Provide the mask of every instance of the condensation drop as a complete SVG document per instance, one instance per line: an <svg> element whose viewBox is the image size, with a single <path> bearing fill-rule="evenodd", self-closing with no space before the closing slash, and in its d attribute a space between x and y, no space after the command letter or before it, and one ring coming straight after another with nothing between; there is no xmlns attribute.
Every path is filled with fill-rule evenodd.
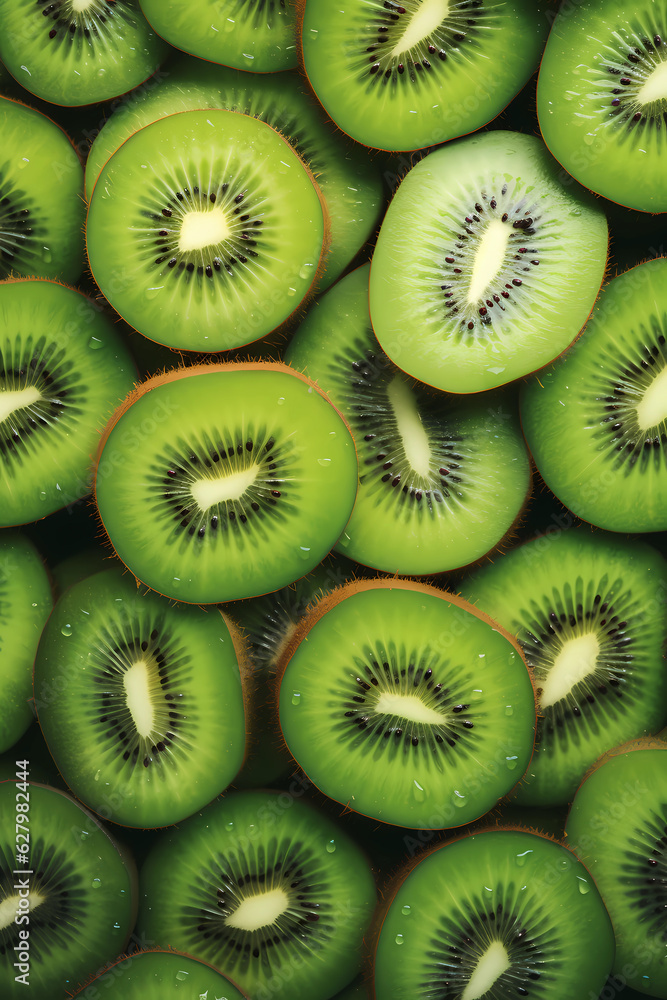
<svg viewBox="0 0 667 1000"><path fill-rule="evenodd" d="M178 982L182 982L186 980L188 977L188 972L182 970L178 972L177 972L175 976L175 977Z"/></svg>
<svg viewBox="0 0 667 1000"><path fill-rule="evenodd" d="M461 808L466 804L466 797L459 792L455 790L453 800L454 807Z"/></svg>
<svg viewBox="0 0 667 1000"><path fill-rule="evenodd" d="M423 787L415 780L413 782L413 793L414 797L417 802L423 802L425 799L425 792Z"/></svg>
<svg viewBox="0 0 667 1000"><path fill-rule="evenodd" d="M329 458L321 458L317 460L319 465L323 467L328 467L326 466L330 465L332 460Z"/></svg>
<svg viewBox="0 0 667 1000"><path fill-rule="evenodd" d="M299 273L299 278L306 279L312 277L313 273L313 264L306 263L300 268Z"/></svg>
<svg viewBox="0 0 667 1000"><path fill-rule="evenodd" d="M522 867L524 866L529 855L533 853L532 850L529 850L517 855L516 855L515 859L517 866Z"/></svg>
<svg viewBox="0 0 667 1000"><path fill-rule="evenodd" d="M235 20L228 18L225 23L224 28L225 33L230 33L234 30L235 24Z"/></svg>
<svg viewBox="0 0 667 1000"><path fill-rule="evenodd" d="M50 249L45 247L44 250L43 257L43 261L46 263L50 263L52 260L52 255Z"/></svg>
<svg viewBox="0 0 667 1000"><path fill-rule="evenodd" d="M402 914L408 916L411 912L411 906L406 904L402 907L401 912Z"/></svg>
<svg viewBox="0 0 667 1000"><path fill-rule="evenodd" d="M39 492L39 497L40 501L45 501L47 498L47 494L44 490Z"/></svg>
<svg viewBox="0 0 667 1000"><path fill-rule="evenodd" d="M101 879L97 878L94 878L91 883L92 888L95 889L99 888L101 884Z"/></svg>
<svg viewBox="0 0 667 1000"><path fill-rule="evenodd" d="M285 400L285 398L283 397L279 397L276 404L280 406L284 404Z"/></svg>
<svg viewBox="0 0 667 1000"><path fill-rule="evenodd" d="M518 762L518 757L514 756L509 756L505 758L507 767L509 770L513 770L517 768Z"/></svg>
<svg viewBox="0 0 667 1000"><path fill-rule="evenodd" d="M293 297L296 293L296 289L290 286L287 290L287 294L289 297Z"/></svg>
<svg viewBox="0 0 667 1000"><path fill-rule="evenodd" d="M67 637L72 634L72 628L71 624L67 623L61 627L61 634Z"/></svg>
<svg viewBox="0 0 667 1000"><path fill-rule="evenodd" d="M590 890L590 884L586 881L577 876L578 880L578 887L581 894L587 894Z"/></svg>
<svg viewBox="0 0 667 1000"><path fill-rule="evenodd" d="M94 781L99 781L100 776L101 774L101 770L98 769L95 774L94 777Z"/></svg>
<svg viewBox="0 0 667 1000"><path fill-rule="evenodd" d="M296 706L300 705L301 699L301 693L297 691L293 691L291 701L292 705Z"/></svg>
<svg viewBox="0 0 667 1000"><path fill-rule="evenodd" d="M332 854L336 851L336 845L334 840L329 840L326 845L326 849L327 853Z"/></svg>
<svg viewBox="0 0 667 1000"><path fill-rule="evenodd" d="M102 341L98 338L91 336L88 342L88 347L93 350L101 349L104 345Z"/></svg>
<svg viewBox="0 0 667 1000"><path fill-rule="evenodd" d="M145 296L150 300L154 300L164 286L153 286L155 287L150 287L146 289Z"/></svg>
<svg viewBox="0 0 667 1000"><path fill-rule="evenodd" d="M506 705L505 708L505 715L509 717L513 715L514 710L512 705Z"/></svg>
<svg viewBox="0 0 667 1000"><path fill-rule="evenodd" d="M225 824L225 828L228 832L229 831L233 830L234 826L234 822L233 821L229 821Z"/></svg>
<svg viewBox="0 0 667 1000"><path fill-rule="evenodd" d="M300 559L309 559L311 551L310 547L306 547L300 546L297 553Z"/></svg>
<svg viewBox="0 0 667 1000"><path fill-rule="evenodd" d="M401 934L397 934L395 938L395 943L398 945L402 945L404 942L404 936Z"/></svg>

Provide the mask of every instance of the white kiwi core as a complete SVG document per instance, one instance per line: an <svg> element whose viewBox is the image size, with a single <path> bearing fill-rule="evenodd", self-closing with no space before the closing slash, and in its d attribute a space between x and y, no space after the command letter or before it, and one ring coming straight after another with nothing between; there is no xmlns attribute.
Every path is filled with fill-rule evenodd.
<svg viewBox="0 0 667 1000"><path fill-rule="evenodd" d="M247 468L216 478L203 478L192 483L190 489L193 497L203 513L216 504L231 500L238 500L244 493L256 480L259 468L258 464L253 464Z"/></svg>
<svg viewBox="0 0 667 1000"><path fill-rule="evenodd" d="M646 431L667 419L667 366L653 380L645 392L636 409L638 423L642 432Z"/></svg>
<svg viewBox="0 0 667 1000"><path fill-rule="evenodd" d="M20 911L21 897L17 894L7 896L7 897L0 902L0 930L3 930L13 924L16 916ZM23 898L22 912L27 912L34 911L45 900L45 896L37 892L30 891L27 897ZM25 910L24 906L26 898L28 903L28 911Z"/></svg>
<svg viewBox="0 0 667 1000"><path fill-rule="evenodd" d="M542 693L539 699L541 708L549 707L566 696L575 684L582 680L594 671L600 646L597 636L591 632L566 640L563 646L541 687Z"/></svg>
<svg viewBox="0 0 667 1000"><path fill-rule="evenodd" d="M391 56L395 57L417 45L426 38L442 23L449 11L449 0L424 0L411 18L402 36L391 51Z"/></svg>
<svg viewBox="0 0 667 1000"><path fill-rule="evenodd" d="M378 698L374 710L379 713L398 717L413 722L437 725L446 721L445 716L424 704L418 696L401 694L390 692L383 692Z"/></svg>
<svg viewBox="0 0 667 1000"><path fill-rule="evenodd" d="M426 432L423 426L416 402L414 393L402 375L397 374L390 383L387 390L388 398L393 411L405 454L413 469L418 474L425 477L430 473L431 450Z"/></svg>
<svg viewBox="0 0 667 1000"><path fill-rule="evenodd" d="M468 982L461 996L461 1000L481 1000L488 992L503 973L512 965L506 949L500 941L496 940L491 942L478 961Z"/></svg>
<svg viewBox="0 0 667 1000"><path fill-rule="evenodd" d="M181 252L200 250L212 245L216 245L231 236L231 230L224 211L218 205L209 209L201 211L197 210L188 211L183 218L179 235L178 247Z"/></svg>
<svg viewBox="0 0 667 1000"><path fill-rule="evenodd" d="M653 102L667 99L667 62L662 62L653 70L637 94L637 99L642 105L649 104Z"/></svg>
<svg viewBox="0 0 667 1000"><path fill-rule="evenodd" d="M154 728L154 711L150 694L151 680L151 664L144 659L139 659L123 674L123 681L127 706L130 712L138 734L143 737L148 737Z"/></svg>
<svg viewBox="0 0 667 1000"><path fill-rule="evenodd" d="M225 921L226 925L232 928L247 931L255 931L263 927L273 924L288 908L289 900L287 893L281 888L274 888L245 898L235 910Z"/></svg>
<svg viewBox="0 0 667 1000"><path fill-rule="evenodd" d="M17 410L29 406L33 404L43 397L41 393L35 386L29 386L19 390L8 390L0 391L0 423Z"/></svg>
<svg viewBox="0 0 667 1000"><path fill-rule="evenodd" d="M509 237L511 230L499 219L494 219L487 226L481 238L480 244L475 254L474 264L467 297L468 304L477 303L483 296L487 288L496 278L504 262Z"/></svg>

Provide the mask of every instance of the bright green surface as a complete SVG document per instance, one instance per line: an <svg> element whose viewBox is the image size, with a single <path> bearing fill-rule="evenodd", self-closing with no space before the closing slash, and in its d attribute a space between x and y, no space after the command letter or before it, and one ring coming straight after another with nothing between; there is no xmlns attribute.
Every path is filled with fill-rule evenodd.
<svg viewBox="0 0 667 1000"><path fill-rule="evenodd" d="M132 358L111 321L95 307L93 302L78 292L51 281L24 279L0 284L0 407L0 439L2 459L0 466L0 525L9 526L34 521L77 501L91 490L93 459L103 427L121 400L131 390L136 373ZM32 389L39 395L5 396L4 393L21 393Z"/></svg>
<svg viewBox="0 0 667 1000"><path fill-rule="evenodd" d="M656 731L664 723L667 710L667 681L662 654L667 635L662 596L667 590L667 563L656 551L643 544L606 533L570 528L542 536L495 558L494 563L475 572L462 584L463 595L517 637L533 670L536 690L559 691L562 696L541 708L535 752L523 784L516 794L517 801L533 805L556 805L570 802L587 768L606 750L637 736ZM591 660L591 649L581 645L587 635L596 637L598 645Z"/></svg>
<svg viewBox="0 0 667 1000"><path fill-rule="evenodd" d="M598 0L594 3L570 5L555 19L542 60L537 92L537 105L541 132L552 153L577 180L608 199L642 211L657 213L667 211L667 176L663 165L667 150L664 115L667 110L667 46L667 13L664 4L629 0Z"/></svg>
<svg viewBox="0 0 667 1000"><path fill-rule="evenodd" d="M577 793L566 824L567 842L586 865L595 881L614 925L616 937L616 959L613 970L616 975L622 975L630 986L655 997L667 998L667 971L665 961L664 923L664 896L665 874L664 836L667 822L667 748L636 750L612 757L590 775Z"/></svg>
<svg viewBox="0 0 667 1000"><path fill-rule="evenodd" d="M375 993L377 1000L426 1000L436 996L463 997L479 961L493 942L501 942L512 965L495 982L495 987L483 993L484 1000L529 996L533 1000L586 1000L597 995L604 984L614 956L613 930L591 876L569 851L553 842L531 834L517 831L496 831L463 838L432 853L408 874L392 901L380 935L375 962Z"/></svg>
<svg viewBox="0 0 667 1000"><path fill-rule="evenodd" d="M148 952L134 955L113 966L111 970L90 983L88 987L74 994L82 1000L96 1000L101 996L115 1000L189 1000L202 1000L202 996L208 1000L244 1000L244 995L223 975L209 966L186 956L165 952Z"/></svg>
<svg viewBox="0 0 667 1000"><path fill-rule="evenodd" d="M387 4L380 0L353 0L337 5L328 0L306 0L302 32L303 58L310 83L328 113L342 130L366 145L391 150L404 150L436 144L473 131L495 117L524 85L538 63L548 25L539 4L530 0L509 0L501 4L449 4L440 0L406 0L400 4ZM417 29L412 50L404 46L425 8L427 30Z"/></svg>
<svg viewBox="0 0 667 1000"><path fill-rule="evenodd" d="M31 1000L58 1000L124 948L134 924L136 882L115 845L95 819L67 795L45 786L30 785L27 793L19 792L14 782L0 783L0 906L12 906L18 879L25 879L33 901L28 923L17 924L4 918L0 921L0 977L3 1000L15 1000L29 996ZM18 958L14 948L24 943L19 934L27 929L29 933L29 987L14 979L20 973L12 965ZM15 819L18 814L29 817L29 865L21 866L16 862L17 844L28 841L17 837ZM29 806L28 813L17 811L17 802ZM13 875L16 868L26 869L26 875Z"/></svg>
<svg viewBox="0 0 667 1000"><path fill-rule="evenodd" d="M167 51L165 44L150 28L142 14L137 0L115 0L112 6L101 0L91 0L86 10L76 13L70 1L62 12L56 9L54 18L40 3L25 4L24 0L0 0L0 56L9 71L26 90L54 104L78 106L108 100L135 87L152 74Z"/></svg>
<svg viewBox="0 0 667 1000"><path fill-rule="evenodd" d="M356 495L357 463L352 437L338 413L321 394L293 374L270 367L249 372L241 368L192 375L148 390L117 422L103 449L96 482L97 500L102 520L118 555L145 584L177 600L207 604L252 597L278 589L313 570L332 548L348 520ZM203 510L191 491L198 484L216 484L221 491L230 477L256 467L256 477L238 500L222 501ZM175 516L186 509L189 513L184 526ZM193 450L201 456L195 466L188 460ZM144 520L145 511L153 512L148 525Z"/></svg>
<svg viewBox="0 0 667 1000"><path fill-rule="evenodd" d="M533 689L524 662L509 641L490 625L444 598L403 589L399 581L394 588L349 594L315 623L292 655L281 681L279 709L282 732L291 753L315 785L328 796L358 812L389 823L407 827L436 828L460 826L488 812L525 772L532 752L535 718ZM415 700L394 706L385 700L395 694Z"/></svg>
<svg viewBox="0 0 667 1000"><path fill-rule="evenodd" d="M518 424L515 405L502 398L467 400L429 392L397 370L380 348L371 327L368 309L368 264L343 278L329 294L316 302L285 351L285 361L317 381L350 422L358 452L361 475L357 502L337 549L350 558L388 573L417 574L437 573L474 562L499 543L517 517L528 492L530 480L529 459ZM400 398L390 395L400 389Z"/></svg>
<svg viewBox="0 0 667 1000"><path fill-rule="evenodd" d="M260 997L266 989L273 1000L327 1000L354 977L360 966L362 942L375 907L375 888L371 871L359 848L339 826L305 803L282 792L237 792L226 797L157 840L140 873L141 900L138 931L162 947L171 946L222 968L251 997ZM234 929L233 921L245 899L278 890L287 898L284 912L255 931Z"/></svg>
<svg viewBox="0 0 667 1000"><path fill-rule="evenodd" d="M32 667L41 632L51 610L53 602L48 576L39 554L31 542L17 533L4 531L0 536L0 753L9 749L27 729L34 717L29 701L32 697Z"/></svg>
<svg viewBox="0 0 667 1000"><path fill-rule="evenodd" d="M87 245L93 277L116 310L141 333L159 343L188 350L219 351L254 341L275 329L297 309L313 283L323 248L325 225L319 195L302 161L274 129L251 117L227 110L187 111L152 123L129 138L105 165L93 192L87 222ZM215 231L191 249L182 240L192 218L217 219Z"/></svg>
<svg viewBox="0 0 667 1000"><path fill-rule="evenodd" d="M643 429L639 424L640 406L650 389L667 370L667 258L648 261L610 281L602 291L585 331L566 356L526 385L520 407L524 432L538 470L556 496L578 516L599 527L621 532L647 532L667 530L667 393L664 381L659 383L652 409L655 421Z"/></svg>
<svg viewBox="0 0 667 1000"><path fill-rule="evenodd" d="M84 218L82 166L67 136L57 125L39 112L8 99L0 98L0 134L2 138L2 162L0 166L0 276L37 275L73 283L80 276L83 265L83 241L82 230Z"/></svg>
<svg viewBox="0 0 667 1000"><path fill-rule="evenodd" d="M607 223L600 209L575 185L562 183L557 165L538 138L498 130L445 145L419 162L406 176L393 199L382 223L371 267L370 312L375 334L389 357L408 374L438 388L459 394L482 391L521 377L549 363L571 344L588 317L603 278L607 246ZM489 232L493 232L505 247L492 267L488 251L478 252Z"/></svg>
<svg viewBox="0 0 667 1000"><path fill-rule="evenodd" d="M176 823L209 802L232 781L243 761L245 742L244 702L237 657L230 633L219 611L172 604L160 596L137 589L134 579L113 568L74 585L58 600L41 639L35 665L35 703L44 736L61 774L77 796L89 807L126 826L155 827ZM151 725L142 720L142 733L130 706L139 704L152 706ZM139 671L149 680L135 683L136 695L129 695L128 679Z"/></svg>
<svg viewBox="0 0 667 1000"><path fill-rule="evenodd" d="M140 0L143 12L158 33L174 46L201 58L256 73L267 73L290 69L297 65L297 50L294 0L201 0L195 13L189 0Z"/></svg>

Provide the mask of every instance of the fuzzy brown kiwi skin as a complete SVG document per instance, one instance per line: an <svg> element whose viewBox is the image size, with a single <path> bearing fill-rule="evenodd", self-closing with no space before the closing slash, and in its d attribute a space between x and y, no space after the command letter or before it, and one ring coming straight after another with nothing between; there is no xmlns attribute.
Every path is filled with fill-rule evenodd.
<svg viewBox="0 0 667 1000"><path fill-rule="evenodd" d="M266 335L273 337L288 333L293 322L299 321L305 316L305 312L317 293L320 282L326 270L326 263L331 243L330 212L319 185L310 167L281 131L266 122L262 123L277 134L298 160L312 182L319 201L323 217L324 238L317 266L310 286L304 297L280 324ZM126 138L104 163L96 179L86 204L85 241L86 276L98 287L89 259L87 236L90 206L94 192L105 166L117 151L131 139L136 132ZM98 297L100 301L104 302L126 323L129 328L162 347L168 346L153 340L135 327L113 306L100 291ZM239 112L229 112L256 120L254 116ZM196 108L186 111L175 112L174 115L189 114ZM159 118L141 127L144 128L164 119ZM239 345L239 349L258 342L249 341L246 345ZM169 348L173 351L186 351L182 348ZM220 351L212 351L211 354L218 354ZM220 110L230 111L222 107Z"/></svg>

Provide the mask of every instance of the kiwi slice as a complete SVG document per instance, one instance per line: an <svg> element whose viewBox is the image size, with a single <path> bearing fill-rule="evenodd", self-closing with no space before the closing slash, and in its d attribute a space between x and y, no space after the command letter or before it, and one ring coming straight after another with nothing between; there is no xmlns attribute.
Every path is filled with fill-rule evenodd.
<svg viewBox="0 0 667 1000"><path fill-rule="evenodd" d="M173 947L217 966L255 1000L326 1000L349 982L359 970L363 937L369 926L375 904L375 886L371 871L361 851L343 830L307 803L282 792L248 791L231 793L159 839L150 852L141 872L142 899L138 924L139 932L162 947Z"/></svg>
<svg viewBox="0 0 667 1000"><path fill-rule="evenodd" d="M220 107L259 118L278 130L306 163L316 179L327 207L330 238L325 271L318 285L320 290L332 284L375 230L383 204L383 188L380 170L363 149L334 134L317 103L305 94L302 79L294 72L265 76L206 64L192 59L183 59L169 77L154 87L137 92L115 110L94 141L86 163L86 189L89 197L95 182L106 161L130 135L159 118L186 110Z"/></svg>
<svg viewBox="0 0 667 1000"><path fill-rule="evenodd" d="M589 315L603 279L607 249L607 223L601 210L575 184L565 182L541 141L534 136L498 131L453 142L425 157L409 171L393 199L382 224L372 262L370 281L370 313L376 336L389 357L408 374L441 390L463 393L483 391L518 378L550 362L573 342Z"/></svg>
<svg viewBox="0 0 667 1000"><path fill-rule="evenodd" d="M570 802L586 771L604 751L629 739L654 731L667 721L667 682L662 654L667 638L667 625L660 595L667 592L667 561L649 546L604 533L573 528L534 539L500 556L468 578L461 589L464 595L519 639L533 676L539 705L535 755L515 798L523 804L553 806Z"/></svg>
<svg viewBox="0 0 667 1000"><path fill-rule="evenodd" d="M667 146L667 11L663 4L622 0L598 0L593 4L578 4L563 10L555 19L542 60L537 92L538 114L542 134L552 153L578 181L604 197L635 209L654 213L667 212L667 180L663 163Z"/></svg>
<svg viewBox="0 0 667 1000"><path fill-rule="evenodd" d="M131 356L109 320L90 299L75 290L49 280L35 279L8 280L0 284L0 526L23 524L41 518L85 496L91 489L93 457L102 429L120 401L131 390L136 373Z"/></svg>
<svg viewBox="0 0 667 1000"><path fill-rule="evenodd" d="M654 997L667 997L667 971L665 967L665 831L667 827L667 746L639 746L617 748L587 777L575 797L566 825L568 843L590 870L613 923L616 937L616 958L613 971L632 987Z"/></svg>
<svg viewBox="0 0 667 1000"><path fill-rule="evenodd" d="M16 101L0 97L0 132L3 144L0 156L0 279L12 274L19 275L36 275L71 282L79 278L83 265L83 168L69 139L59 127L44 115Z"/></svg>
<svg viewBox="0 0 667 1000"><path fill-rule="evenodd" d="M107 429L98 458L96 494L101 519L118 556L143 583L176 600L200 604L217 603L257 596L282 588L314 569L331 550L348 520L357 490L357 463L353 440L343 418L312 382L282 364L251 362L247 363L194 366L148 380L130 396Z"/></svg>
<svg viewBox="0 0 667 1000"><path fill-rule="evenodd" d="M134 925L137 901L136 876L133 863L124 858L116 844L97 820L66 793L25 780L17 784L13 781L0 782L0 978L3 1000L13 1000L28 996L33 1000L61 1000L71 987L117 955L126 944Z"/></svg>
<svg viewBox="0 0 667 1000"><path fill-rule="evenodd" d="M518 830L497 830L468 836L433 851L403 878L386 912L375 951L375 997L380 1000L408 997L420 1000L503 1000L529 996L530 1000L587 1000L598 995L611 968L614 956L614 933L609 918L591 875L570 851L546 838Z"/></svg>
<svg viewBox="0 0 667 1000"><path fill-rule="evenodd" d="M52 609L53 601L48 575L37 549L29 539L17 532L2 531L0 537L0 754L12 747L28 728L35 717L31 706L32 686L32 667L42 629Z"/></svg>
<svg viewBox="0 0 667 1000"><path fill-rule="evenodd" d="M667 257L646 262L607 282L583 335L563 359L526 385L520 408L525 436L537 466L550 489L573 513L597 526L619 532L667 531Z"/></svg>
<svg viewBox="0 0 667 1000"><path fill-rule="evenodd" d="M122 956L112 965L90 980L72 995L83 1000L99 1000L100 995L111 1000L166 1000L173 997L185 1000L197 1000L213 998L217 1000L245 1000L246 996L225 976L211 966L190 957L170 951L152 950Z"/></svg>
<svg viewBox="0 0 667 1000"><path fill-rule="evenodd" d="M93 191L87 219L87 247L92 273L103 294L128 323L148 338L171 347L214 352L254 342L280 325L297 309L314 283L327 235L320 194L309 171L287 142L268 124L231 110L186 111L154 122L132 135L104 166Z"/></svg>
<svg viewBox="0 0 667 1000"><path fill-rule="evenodd" d="M440 573L479 559L500 542L518 516L530 487L530 467L514 404L500 398L465 400L428 390L399 371L382 351L373 333L368 312L369 265L364 265L345 277L312 308L285 352L285 361L317 381L350 422L359 457L360 483L357 502L337 548L354 560L389 573L418 574Z"/></svg>
<svg viewBox="0 0 667 1000"><path fill-rule="evenodd" d="M272 73L293 68L297 65L296 19L295 0L200 0L195 11L188 0L140 0L143 13L158 33L171 44L202 59L254 73Z"/></svg>
<svg viewBox="0 0 667 1000"><path fill-rule="evenodd" d="M305 0L300 4L302 56L309 82L330 116L342 130L365 145L390 150L404 150L438 144L479 128L497 116L527 81L539 62L547 30L542 3L531 0L508 0L502 4L481 0L353 0L340 9L328 0Z"/></svg>
<svg viewBox="0 0 667 1000"><path fill-rule="evenodd" d="M324 598L298 628L286 652L279 693L280 726L287 746L308 777L325 795L360 813L398 826L435 829L462 825L486 813L515 785L528 766L533 747L535 712L534 689L518 646L500 627L463 600L426 585L404 580L354 581Z"/></svg>
<svg viewBox="0 0 667 1000"><path fill-rule="evenodd" d="M35 704L43 734L61 774L76 796L97 813L104 807L108 818L125 825L147 828L172 824L195 812L227 787L243 763L245 744L245 720L243 686L234 637L220 611L172 604L158 595L137 590L134 580L113 568L74 584L60 597L42 635L35 663L34 680Z"/></svg>
<svg viewBox="0 0 667 1000"><path fill-rule="evenodd" d="M79 106L107 100L134 88L154 72L167 52L167 46L151 29L141 12L138 0L30 0L1 0L2 30L0 34L0 57L11 74L26 90L49 102L60 105Z"/></svg>

